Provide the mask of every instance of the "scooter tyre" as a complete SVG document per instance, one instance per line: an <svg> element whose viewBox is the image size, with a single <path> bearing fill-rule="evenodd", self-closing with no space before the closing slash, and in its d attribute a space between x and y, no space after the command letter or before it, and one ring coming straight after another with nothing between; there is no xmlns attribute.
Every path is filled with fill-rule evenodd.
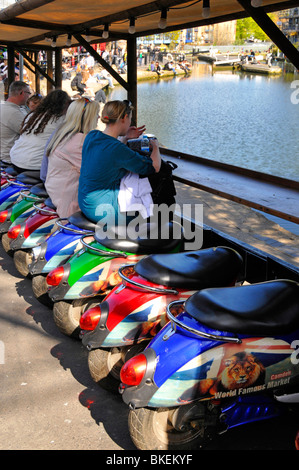
<svg viewBox="0 0 299 470"><path fill-rule="evenodd" d="M29 252L22 250L17 250L16 252L15 250L13 257L15 266L18 272L25 277L31 277L31 275L29 271L29 266L32 260L32 256Z"/></svg>
<svg viewBox="0 0 299 470"><path fill-rule="evenodd" d="M10 240L7 234L8 233L6 233L2 235L2 240L1 238L3 248L6 253L10 256L13 257L14 253L14 251L10 249Z"/></svg>
<svg viewBox="0 0 299 470"><path fill-rule="evenodd" d="M124 354L120 348L115 347L108 349L96 349L89 351L88 358L88 365L90 374L93 380L98 384L105 390L113 393L118 394L118 390L120 383L120 370L124 363Z"/></svg>
<svg viewBox="0 0 299 470"><path fill-rule="evenodd" d="M170 416L176 409L162 408L155 409L145 408L140 408L129 411L128 420L129 433L133 443L140 450L171 450L175 451L190 450L199 450L207 440L204 435L205 429L200 429L189 427L184 431L179 431L172 427Z"/></svg>
<svg viewBox="0 0 299 470"><path fill-rule="evenodd" d="M71 337L75 339L79 339L80 331L80 320L81 316L87 308L91 308L95 306L100 302L96 302L95 298L91 299L77 299L69 302L63 301L55 302L53 308L53 315L54 321L59 330L65 335Z"/></svg>
<svg viewBox="0 0 299 470"><path fill-rule="evenodd" d="M40 275L36 275L38 276L33 276L32 281L32 289L35 297L39 302L48 307L53 308L54 303L50 298L47 291L48 290L48 286L46 280L46 276Z"/></svg>

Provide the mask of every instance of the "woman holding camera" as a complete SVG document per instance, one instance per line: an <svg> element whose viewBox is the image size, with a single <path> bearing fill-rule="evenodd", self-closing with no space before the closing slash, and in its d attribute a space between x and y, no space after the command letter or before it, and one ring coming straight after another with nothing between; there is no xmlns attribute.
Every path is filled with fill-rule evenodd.
<svg viewBox="0 0 299 470"><path fill-rule="evenodd" d="M102 112L101 119L106 125L104 132L96 130L89 133L84 142L82 156L81 172L79 182L79 207L87 217L95 222L104 219L106 224L119 225L126 224L129 220L126 215L119 212L118 197L121 179L129 172L145 176L159 171L161 163L158 141L151 141L152 152L150 156L140 154L125 145L129 139L138 138L144 130L144 126L138 128L131 127L132 109L130 102L126 101L111 101L105 104ZM122 137L122 142L118 139Z"/></svg>

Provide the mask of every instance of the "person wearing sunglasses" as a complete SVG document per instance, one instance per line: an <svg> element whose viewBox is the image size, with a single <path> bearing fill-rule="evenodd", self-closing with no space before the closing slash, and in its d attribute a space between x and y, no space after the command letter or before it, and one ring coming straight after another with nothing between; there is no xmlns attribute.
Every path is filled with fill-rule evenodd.
<svg viewBox="0 0 299 470"><path fill-rule="evenodd" d="M82 161L78 195L80 209L89 219L95 222L105 219L105 223L114 225L126 225L131 219L125 214L120 214L118 202L118 197L121 179L129 172L145 176L158 172L161 165L161 158L157 139L150 142L152 150L151 155L143 155L129 148L126 144L129 139L136 139L144 132L145 127L131 127L131 121L133 108L130 102L116 100L107 102L102 110L101 119L106 126L103 132L96 130L91 131L87 136L84 142L82 154ZM103 213L103 207L109 208L109 213Z"/></svg>

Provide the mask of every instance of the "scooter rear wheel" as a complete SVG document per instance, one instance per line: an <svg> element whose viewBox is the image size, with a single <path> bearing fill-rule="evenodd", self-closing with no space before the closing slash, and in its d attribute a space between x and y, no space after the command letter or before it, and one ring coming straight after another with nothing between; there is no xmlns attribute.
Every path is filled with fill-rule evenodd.
<svg viewBox="0 0 299 470"><path fill-rule="evenodd" d="M99 303L101 299L97 298L93 298L91 299L77 299L69 302L65 301L61 301L54 303L53 310L53 317L55 323L58 328L64 335L69 336L75 339L79 339L80 329L80 320L81 316L87 308L91 308L95 306Z"/></svg>
<svg viewBox="0 0 299 470"><path fill-rule="evenodd" d="M41 275L37 275L32 278L32 288L35 298L44 305L45 305L52 308L53 306L53 302L50 298L47 291L48 289L48 285L46 281L46 276Z"/></svg>
<svg viewBox="0 0 299 470"><path fill-rule="evenodd" d="M191 423L187 424L183 430L178 430L173 426L172 421L173 415L177 409L160 408L156 409L144 408L134 409L129 411L128 423L130 435L133 442L137 449L144 450L172 450L176 451L189 450L197 450L201 448L206 440L206 430L204 425L200 426L192 427Z"/></svg>
<svg viewBox="0 0 299 470"><path fill-rule="evenodd" d="M32 261L32 257L31 253L23 250L16 250L14 254L14 262L15 266L19 273L25 277L31 277L29 270L29 265Z"/></svg>
<svg viewBox="0 0 299 470"><path fill-rule="evenodd" d="M88 365L90 374L93 380L103 388L110 392L119 394L120 376L120 372L121 368L127 360L136 355L146 347L147 342L142 342L142 343L120 347L100 348L90 350L88 356Z"/></svg>
<svg viewBox="0 0 299 470"><path fill-rule="evenodd" d="M10 249L10 240L6 232L2 236L2 240L1 238L3 248L5 251L9 256L13 256L14 252L14 251Z"/></svg>
<svg viewBox="0 0 299 470"><path fill-rule="evenodd" d="M115 347L108 349L99 349L91 350L88 355L88 365L90 374L93 380L106 390L113 393L118 393L118 388L120 384L120 370L124 363L125 352L125 348L119 348Z"/></svg>

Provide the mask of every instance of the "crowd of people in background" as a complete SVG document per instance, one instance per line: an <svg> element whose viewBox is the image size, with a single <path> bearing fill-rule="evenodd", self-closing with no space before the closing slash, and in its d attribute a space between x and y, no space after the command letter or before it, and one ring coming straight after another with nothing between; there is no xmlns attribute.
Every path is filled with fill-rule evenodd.
<svg viewBox="0 0 299 470"><path fill-rule="evenodd" d="M0 149L1 165L11 165L18 173L30 170L39 171L40 179L44 182L45 188L60 217L68 217L79 210L91 221L96 222L103 218L102 205L109 206L113 212L109 214L111 226L128 223L127 209L120 215L118 195L122 179L131 172L145 177L159 171L161 163L158 141L152 141L150 145L153 152L147 156L129 148L126 144L129 139L136 139L145 131L145 125L137 128L131 124L133 106L127 101L108 101L101 110L99 100L76 94L72 97L65 91L58 89L53 90L44 97L31 91L29 84L23 81L17 80L10 84L7 100L0 101ZM99 117L105 127L102 131L97 129Z"/></svg>
<svg viewBox="0 0 299 470"><path fill-rule="evenodd" d="M112 77L106 69L96 62L92 54L85 51L77 51L76 57L71 50L63 54L62 73L62 80L69 80L70 92L56 89L45 95L32 91L30 80L26 77L24 81L19 79L17 62L15 71L16 80L7 87L7 61L5 57L0 64L0 77L4 84L7 98L0 103L0 126L1 162L5 165L11 165L19 172L30 170L37 170L60 217L68 217L79 209L87 217L95 223L104 216L98 206L103 203L111 205L116 216L116 224L120 220L125 223L129 220L125 212L118 220L119 199L117 195L123 178L132 172L143 177L159 172L161 161L158 142L154 139L150 144L151 152L147 157L126 146L127 139L138 139L145 130L144 126L137 128L131 125L132 105L126 101L108 101L101 84L104 79L108 87L114 88ZM100 55L106 62L120 73L126 69L126 52L119 47L109 51L103 50ZM161 73L162 67L175 70L175 64L170 60L163 64L160 49L148 47L146 53L155 65L155 73ZM40 52L40 65L46 60L45 54ZM143 64L145 60L142 50L138 63ZM98 127L99 118L104 126L100 132Z"/></svg>

